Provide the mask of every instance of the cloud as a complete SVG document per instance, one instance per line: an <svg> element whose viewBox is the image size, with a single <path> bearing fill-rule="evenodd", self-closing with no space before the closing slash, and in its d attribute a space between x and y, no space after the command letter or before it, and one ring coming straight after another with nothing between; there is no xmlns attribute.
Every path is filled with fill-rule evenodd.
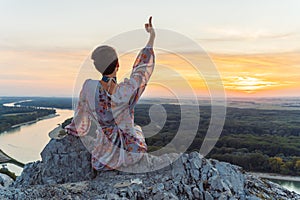
<svg viewBox="0 0 300 200"><path fill-rule="evenodd" d="M300 83L299 79L300 75L300 51L296 51L292 52L253 54L211 54L212 59L216 64L222 76L224 86L227 91L238 91L248 93L255 93L261 91L273 90L272 91L294 88L300 88Z"/></svg>
<svg viewBox="0 0 300 200"><path fill-rule="evenodd" d="M257 31L244 31L232 29L210 29L206 30L208 35L213 35L216 37L206 38L198 38L199 41L208 42L229 42L240 41L255 40L259 40L263 39L267 40L276 39L288 39L290 38L299 36L300 34L299 32L276 33L272 33L268 31L259 30Z"/></svg>
<svg viewBox="0 0 300 200"><path fill-rule="evenodd" d="M237 90L243 91L249 93L255 92L256 91L260 89L263 89L275 86L281 84L281 83L274 81L270 81L263 79L258 78L249 76L233 76L229 77L225 77L223 81L224 85L226 89Z"/></svg>

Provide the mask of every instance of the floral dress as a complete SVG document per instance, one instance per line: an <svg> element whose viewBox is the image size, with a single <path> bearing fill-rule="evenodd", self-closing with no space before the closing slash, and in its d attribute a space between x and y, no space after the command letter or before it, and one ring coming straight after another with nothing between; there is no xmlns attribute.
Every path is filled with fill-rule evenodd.
<svg viewBox="0 0 300 200"><path fill-rule="evenodd" d="M92 155L92 167L97 170L110 170L115 169L133 164L139 161L147 150L147 146L145 142L144 134L139 126L134 125L134 107L142 94L153 71L155 62L155 55L152 47L146 45L139 53L136 59L129 79L125 78L123 82L119 83L116 87L115 93L111 95L103 88L99 80L86 80L80 92L80 96L77 104L72 122L65 127L65 131L73 135L81 137L82 141Z"/></svg>

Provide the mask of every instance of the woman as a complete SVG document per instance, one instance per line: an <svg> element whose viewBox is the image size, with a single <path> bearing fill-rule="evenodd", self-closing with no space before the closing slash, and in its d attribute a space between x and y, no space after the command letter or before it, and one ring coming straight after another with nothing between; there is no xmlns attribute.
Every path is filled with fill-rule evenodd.
<svg viewBox="0 0 300 200"><path fill-rule="evenodd" d="M133 164L139 161L147 150L147 147L143 133L140 127L134 125L134 107L142 94L152 73L154 66L155 58L153 50L153 45L155 37L155 33L152 24L152 17L149 17L149 23L145 24L145 29L150 35L148 43L139 53L136 59L129 79L126 79L122 82L118 84L116 78L119 66L117 55L114 49L109 46L99 46L93 52L91 57L97 70L102 74L102 80L86 80L81 90L79 99L72 122L64 128L68 134L83 137L87 135L92 135L96 133L96 138L91 150L92 156L92 166L94 170L110 170L115 169ZM92 130L92 123L96 124L96 128Z"/></svg>

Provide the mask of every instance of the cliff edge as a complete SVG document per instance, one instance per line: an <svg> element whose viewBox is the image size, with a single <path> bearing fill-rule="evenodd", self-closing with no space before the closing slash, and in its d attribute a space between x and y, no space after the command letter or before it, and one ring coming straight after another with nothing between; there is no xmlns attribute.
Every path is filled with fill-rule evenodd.
<svg viewBox="0 0 300 200"><path fill-rule="evenodd" d="M44 149L41 153L42 160L26 164L22 173L13 184L5 188L0 188L0 199L153 199L157 200L162 199L202 199L207 200L220 199L247 199L251 200L260 199L300 199L300 195L285 189L279 185L249 174L240 167L212 159L206 159L197 152L193 152L188 154L182 154L177 160L166 167L156 171L136 174L137 173L122 172L117 170L94 173L90 164L91 156L78 137L68 135L64 138L60 140L51 139ZM166 160L176 155L171 153L157 157L153 156L144 158L139 162L146 162L150 165L155 165L158 159L162 159Z"/></svg>

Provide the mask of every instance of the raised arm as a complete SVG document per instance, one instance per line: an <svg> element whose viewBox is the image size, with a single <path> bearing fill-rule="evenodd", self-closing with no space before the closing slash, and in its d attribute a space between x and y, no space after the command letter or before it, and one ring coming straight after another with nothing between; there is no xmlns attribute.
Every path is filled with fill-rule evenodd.
<svg viewBox="0 0 300 200"><path fill-rule="evenodd" d="M114 100L121 103L128 103L132 108L143 92L152 74L154 67L155 61L155 57L153 47L155 37L155 33L152 24L152 17L149 18L149 23L145 24L145 29L150 35L149 39L146 45L139 53L133 65L132 71L129 79L125 79L124 82L120 83L117 88L114 96L116 97Z"/></svg>
<svg viewBox="0 0 300 200"><path fill-rule="evenodd" d="M146 30L150 35L150 36L145 48L142 49L139 53L135 61L131 75L131 79L135 79L135 82L136 80L138 86L131 97L130 101L129 102L130 108L133 109L135 105L144 91L147 84L153 71L155 62L155 55L153 49L154 41L155 37L155 33L154 29L152 25L152 15L149 19L149 22L145 24L145 28Z"/></svg>

